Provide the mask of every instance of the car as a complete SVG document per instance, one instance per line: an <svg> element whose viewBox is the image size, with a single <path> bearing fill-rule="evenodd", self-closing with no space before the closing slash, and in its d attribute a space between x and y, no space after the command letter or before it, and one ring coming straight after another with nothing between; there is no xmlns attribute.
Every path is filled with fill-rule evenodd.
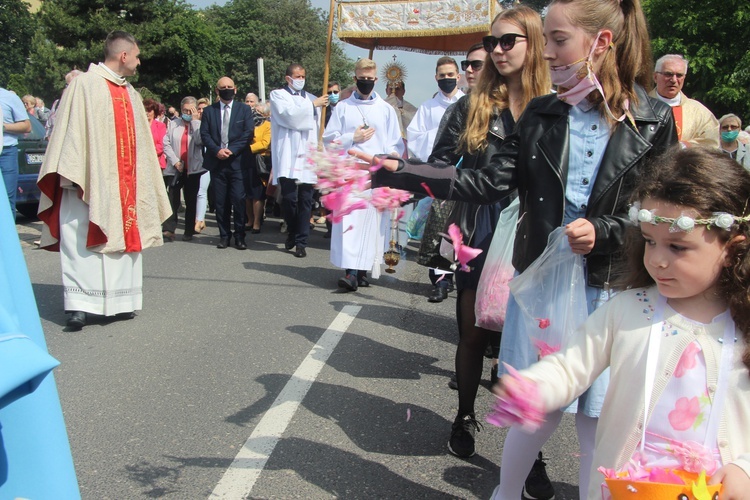
<svg viewBox="0 0 750 500"><path fill-rule="evenodd" d="M40 168L44 160L48 142L45 138L45 127L35 116L29 116L32 130L19 138L18 147L19 176L18 181L18 190L16 203L17 211L27 217L36 218L41 193L36 183Z"/></svg>

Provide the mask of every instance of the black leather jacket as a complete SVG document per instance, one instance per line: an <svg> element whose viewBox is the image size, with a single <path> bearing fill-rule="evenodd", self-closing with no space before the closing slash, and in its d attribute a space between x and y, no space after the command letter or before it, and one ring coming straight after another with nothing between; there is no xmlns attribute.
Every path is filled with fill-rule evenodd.
<svg viewBox="0 0 750 500"><path fill-rule="evenodd" d="M430 157L427 162L441 162L455 166L462 157L460 169L479 170L489 166L492 156L499 151L502 142L507 134L501 115L497 113L493 114L490 120L490 125L487 135L487 147L482 151L476 154L465 153L461 154L456 152L459 136L466 127L467 115L470 103L470 95L465 95L447 109L440 123ZM455 204L448 219L449 223L456 223L461 229L467 243L472 240L480 204L462 201Z"/></svg>
<svg viewBox="0 0 750 500"><path fill-rule="evenodd" d="M520 214L514 246L513 265L521 273L544 251L549 233L563 223L569 152L569 134L568 115L570 107L553 94L532 100L517 123L515 131L505 139L488 166L479 170L454 169L444 164L427 165L406 161L396 173L380 169L375 175L373 185L385 185L421 193L426 191L419 183L425 182L437 198L487 204L497 202L517 188L520 199ZM586 210L586 218L593 224L596 234L594 249L587 256L588 284L597 287L608 287L614 259L622 248L627 222L628 197L642 169L649 158L664 151L678 142L671 107L647 96L644 89L637 87L638 103L630 103L635 126L627 119L615 128L604 153Z"/></svg>

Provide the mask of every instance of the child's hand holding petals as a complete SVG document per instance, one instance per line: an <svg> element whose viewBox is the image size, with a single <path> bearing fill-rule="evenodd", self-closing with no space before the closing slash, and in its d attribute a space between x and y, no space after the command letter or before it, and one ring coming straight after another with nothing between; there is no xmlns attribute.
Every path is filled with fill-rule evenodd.
<svg viewBox="0 0 750 500"><path fill-rule="evenodd" d="M493 389L497 399L492 411L486 418L489 423L502 427L513 425L519 425L524 431L531 432L536 431L544 421L543 407L536 383L523 377L515 370L506 364L509 374L502 377L499 382Z"/></svg>
<svg viewBox="0 0 750 500"><path fill-rule="evenodd" d="M747 492L750 491L750 478L746 472L738 466L733 464L729 464L720 468L708 481L708 485L721 483L722 487L720 497L721 500L741 500L747 498Z"/></svg>

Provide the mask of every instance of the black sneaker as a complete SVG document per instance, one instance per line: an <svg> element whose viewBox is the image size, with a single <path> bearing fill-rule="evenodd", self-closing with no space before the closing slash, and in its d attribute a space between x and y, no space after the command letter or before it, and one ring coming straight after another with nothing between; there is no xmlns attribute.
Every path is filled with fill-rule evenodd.
<svg viewBox="0 0 750 500"><path fill-rule="evenodd" d="M462 458L469 458L475 454L475 434L480 430L481 424L475 418L474 414L458 415L452 426L451 436L448 445L448 449L452 454Z"/></svg>
<svg viewBox="0 0 750 500"><path fill-rule="evenodd" d="M540 451L537 459L536 459L532 468L526 479L522 493L522 498L526 500L553 500L555 497L555 491L546 472L546 464Z"/></svg>

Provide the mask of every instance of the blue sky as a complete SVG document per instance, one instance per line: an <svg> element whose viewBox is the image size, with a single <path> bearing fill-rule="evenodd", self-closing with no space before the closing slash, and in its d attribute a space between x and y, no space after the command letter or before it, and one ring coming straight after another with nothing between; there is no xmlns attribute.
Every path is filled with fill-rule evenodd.
<svg viewBox="0 0 750 500"><path fill-rule="evenodd" d="M440 55L429 55L406 51L394 50L375 50L373 57L379 67L393 60L393 55L397 56L396 60L404 64L407 69L406 88L406 100L417 106L431 97L438 89L434 78L436 62ZM368 56L368 50L359 48L348 44L343 44L345 53L354 60ZM225 5L226 0L187 0L198 8L204 8L213 4ZM310 0L313 7L322 9L328 15L330 0ZM385 96L384 80L381 78L376 85L376 91ZM453 56L459 62L464 58L460 56ZM270 81L267 76L266 81Z"/></svg>

